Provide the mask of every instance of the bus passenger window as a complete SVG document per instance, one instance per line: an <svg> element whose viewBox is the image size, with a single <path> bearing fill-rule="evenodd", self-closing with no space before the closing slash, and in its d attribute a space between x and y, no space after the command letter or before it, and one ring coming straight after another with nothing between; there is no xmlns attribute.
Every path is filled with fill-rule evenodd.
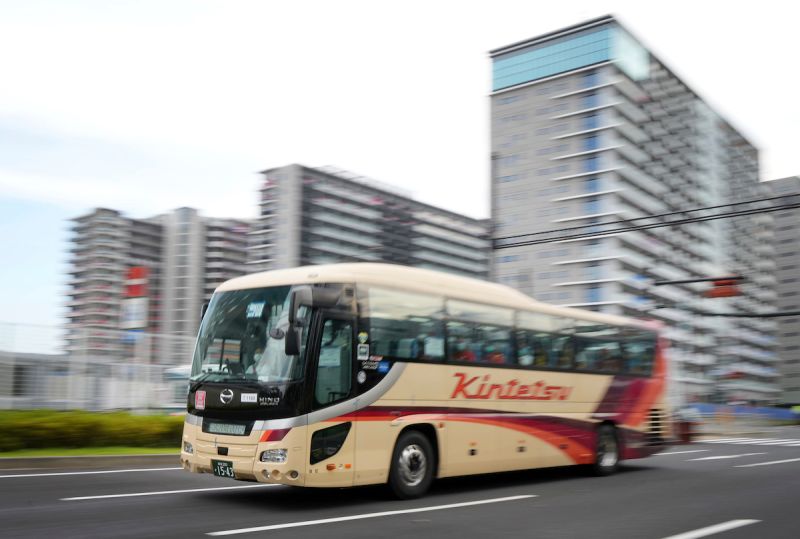
<svg viewBox="0 0 800 539"><path fill-rule="evenodd" d="M451 354L451 359L458 361L475 362L476 358L475 354L469 347L469 345L465 339L457 339L452 347L453 351Z"/></svg>
<svg viewBox="0 0 800 539"><path fill-rule="evenodd" d="M444 298L375 287L364 287L359 290L359 305L362 312L360 328L368 328L368 342L374 355L394 357L401 359L414 359L432 361L444 360L444 324L441 318L444 307Z"/></svg>
<svg viewBox="0 0 800 539"><path fill-rule="evenodd" d="M505 355L501 351L497 349L496 345L492 343L488 343L484 348L484 362L488 363L497 364L505 364Z"/></svg>
<svg viewBox="0 0 800 539"><path fill-rule="evenodd" d="M650 337L649 335L622 343L625 358L627 363L626 368L627 372L634 374L649 375L651 372L654 359L655 347L655 336Z"/></svg>
<svg viewBox="0 0 800 539"><path fill-rule="evenodd" d="M567 336L557 336L551 340L550 366L554 368L565 370L573 368L574 356L574 346L571 338Z"/></svg>

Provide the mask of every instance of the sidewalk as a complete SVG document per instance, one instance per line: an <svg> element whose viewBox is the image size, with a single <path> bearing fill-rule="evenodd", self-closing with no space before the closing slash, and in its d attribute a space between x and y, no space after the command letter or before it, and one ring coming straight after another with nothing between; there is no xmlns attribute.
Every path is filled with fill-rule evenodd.
<svg viewBox="0 0 800 539"><path fill-rule="evenodd" d="M167 454L143 455L84 456L38 457L6 457L0 458L0 471L13 471L18 472L27 471L34 472L38 470L85 470L114 469L180 466L180 456L178 452Z"/></svg>

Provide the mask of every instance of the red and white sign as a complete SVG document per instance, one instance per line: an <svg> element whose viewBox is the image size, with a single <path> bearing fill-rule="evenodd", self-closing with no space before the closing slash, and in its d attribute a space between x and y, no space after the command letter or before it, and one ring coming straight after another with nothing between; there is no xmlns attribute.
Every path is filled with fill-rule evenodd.
<svg viewBox="0 0 800 539"><path fill-rule="evenodd" d="M195 409L200 410L205 410L206 395L206 391L202 390L198 390L195 394Z"/></svg>
<svg viewBox="0 0 800 539"><path fill-rule="evenodd" d="M128 269L125 284L125 296L129 298L136 297L142 297L147 296L147 288L149 269L144 266L135 266Z"/></svg>

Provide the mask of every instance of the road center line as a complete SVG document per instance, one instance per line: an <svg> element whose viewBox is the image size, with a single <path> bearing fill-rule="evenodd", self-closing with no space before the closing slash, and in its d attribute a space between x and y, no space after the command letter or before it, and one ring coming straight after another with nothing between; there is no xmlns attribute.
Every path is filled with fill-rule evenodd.
<svg viewBox="0 0 800 539"><path fill-rule="evenodd" d="M733 520L710 526L671 536L662 539L694 539L711 535L744 526L760 522L760 520L744 519Z"/></svg>
<svg viewBox="0 0 800 539"><path fill-rule="evenodd" d="M379 512L307 521L293 522L281 524L263 526L230 530L207 533L207 535L214 536L222 536L289 528L324 524L380 517L424 512L479 505L512 501L536 497L536 495L520 495L508 497L497 498L468 502L457 503L419 508Z"/></svg>
<svg viewBox="0 0 800 539"><path fill-rule="evenodd" d="M761 466L777 464L800 461L800 458L793 458L795 459L790 459L764 462L745 465L739 465L734 467L748 467Z"/></svg>
<svg viewBox="0 0 800 539"><path fill-rule="evenodd" d="M25 474L0 475L0 478L6 478L41 477L56 476L79 475L99 474L120 473L143 472L182 470L182 467L167 467L165 468L130 469L114 470L86 471L74 472L57 472L47 473Z"/></svg>
<svg viewBox="0 0 800 539"><path fill-rule="evenodd" d="M701 452L705 452L710 451L707 449L700 449L698 450L694 450L678 451L662 453L658 453L652 456L659 456L672 455L683 454Z"/></svg>
<svg viewBox="0 0 800 539"><path fill-rule="evenodd" d="M280 486L277 484L258 484L252 485L204 488L176 490L134 493L89 496L61 498L60 501L77 501L98 499L132 497L174 494L195 492L214 491L239 489L273 487Z"/></svg>
<svg viewBox="0 0 800 539"><path fill-rule="evenodd" d="M762 455L767 453L761 452L759 453L751 453L732 455L715 456L705 457L694 459L690 459L687 461L695 461L712 460L725 459L738 458L747 456Z"/></svg>

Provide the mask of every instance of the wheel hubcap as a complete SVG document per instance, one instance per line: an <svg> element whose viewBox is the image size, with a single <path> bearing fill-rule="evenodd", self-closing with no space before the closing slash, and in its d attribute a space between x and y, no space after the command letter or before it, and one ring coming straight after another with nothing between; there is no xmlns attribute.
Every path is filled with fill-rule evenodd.
<svg viewBox="0 0 800 539"><path fill-rule="evenodd" d="M398 464L398 469L403 482L408 486L412 487L420 484L425 476L426 470L426 459L425 455L418 445L413 444L404 448L399 455Z"/></svg>
<svg viewBox="0 0 800 539"><path fill-rule="evenodd" d="M616 441L613 433L605 432L600 435L600 438L598 448L600 466L605 467L613 467L617 462L618 458Z"/></svg>

